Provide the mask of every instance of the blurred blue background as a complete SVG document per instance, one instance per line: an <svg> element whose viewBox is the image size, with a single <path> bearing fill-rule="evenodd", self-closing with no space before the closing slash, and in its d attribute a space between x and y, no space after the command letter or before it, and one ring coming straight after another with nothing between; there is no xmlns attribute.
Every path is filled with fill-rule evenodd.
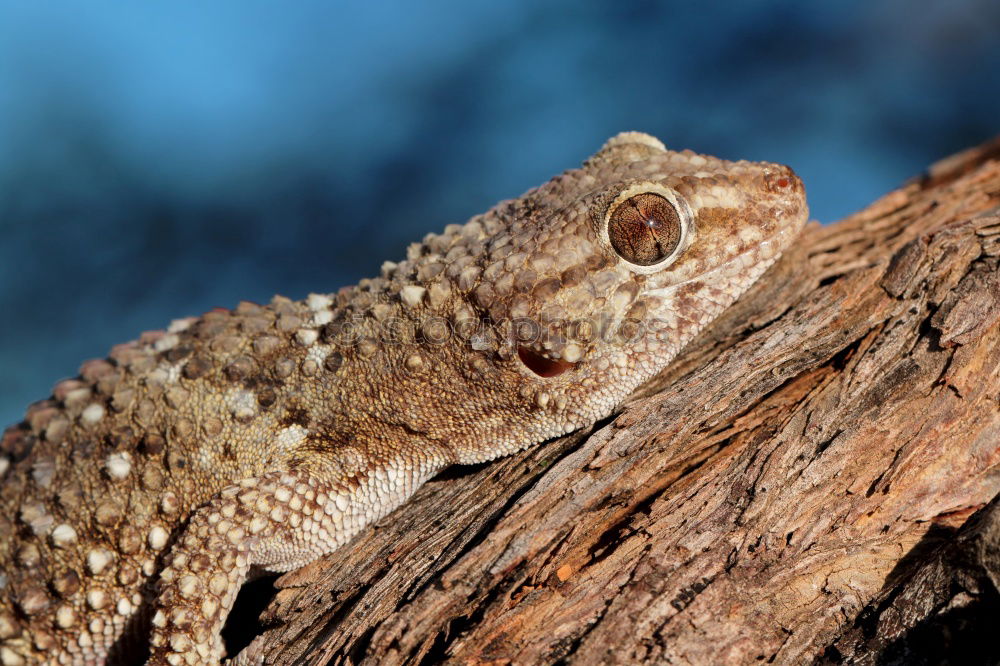
<svg viewBox="0 0 1000 666"><path fill-rule="evenodd" d="M670 147L791 164L806 181L814 217L829 222L851 212L921 171L929 162L1000 133L1000 4L994 0L810 2L779 0L748 2L416 2L264 1L121 3L89 2L4 2L0 13L0 425L18 420L28 402L47 396L55 379L74 374L80 362L172 319L247 299L265 302L275 291L294 297L331 290L377 272L382 260L399 258L408 242L512 196L581 161L617 130L640 129L656 134Z"/></svg>

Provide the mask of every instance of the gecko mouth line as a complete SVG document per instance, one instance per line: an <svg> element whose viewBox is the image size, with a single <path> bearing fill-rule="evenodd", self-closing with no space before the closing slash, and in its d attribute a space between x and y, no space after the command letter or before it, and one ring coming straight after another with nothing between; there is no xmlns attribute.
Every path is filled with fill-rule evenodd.
<svg viewBox="0 0 1000 666"><path fill-rule="evenodd" d="M569 362L564 360L548 358L538 353L527 347L519 345L517 349L519 359L525 366L535 374L544 378L549 378L558 376L570 369L575 367L576 363Z"/></svg>

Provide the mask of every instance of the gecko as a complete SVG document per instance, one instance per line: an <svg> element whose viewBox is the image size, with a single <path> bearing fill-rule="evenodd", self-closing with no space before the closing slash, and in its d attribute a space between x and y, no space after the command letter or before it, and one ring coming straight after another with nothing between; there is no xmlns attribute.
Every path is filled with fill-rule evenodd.
<svg viewBox="0 0 1000 666"><path fill-rule="evenodd" d="M166 328L112 348L107 358L86 361L76 377L56 383L51 396L28 407L24 420L4 431L0 456L0 664L218 664L226 655L220 632L242 583L257 572L289 572L333 551L406 500L426 481L448 466L488 461L582 428L609 416L635 389L658 374L694 336L740 296L793 241L809 215L802 182L789 167L767 162L733 161L667 148L648 133L624 132L613 137L585 162L526 193L409 246L404 260L384 263L379 275L332 293L316 293L298 301L278 296L265 306L249 302L174 321Z"/></svg>

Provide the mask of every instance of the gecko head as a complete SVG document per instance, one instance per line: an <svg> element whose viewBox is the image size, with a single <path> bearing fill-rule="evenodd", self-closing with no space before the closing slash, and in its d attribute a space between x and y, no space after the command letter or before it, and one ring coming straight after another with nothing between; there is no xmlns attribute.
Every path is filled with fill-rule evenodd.
<svg viewBox="0 0 1000 666"><path fill-rule="evenodd" d="M802 183L790 168L766 162L727 161L684 151L669 151L654 136L628 131L612 138L579 169L567 172L517 200L502 204L478 221L480 225L501 221L500 232L486 242L483 274L472 300L499 326L500 353L520 375L520 393L534 400L541 412L561 412L558 428L567 431L607 415L639 385L661 371L688 341L745 291L773 262L797 234L808 215Z"/></svg>
<svg viewBox="0 0 1000 666"><path fill-rule="evenodd" d="M401 309L415 319L416 340L451 357L439 366L458 368L466 380L437 385L439 393L456 388L448 399L452 410L467 413L486 429L513 442L555 436L605 417L638 386L661 371L688 341L747 289L792 241L808 216L802 182L788 167L765 162L727 161L684 151L669 151L654 136L628 131L612 138L578 169L568 171L518 198L506 201L463 225L453 225L410 246L405 262L384 266L381 291L398 295Z"/></svg>

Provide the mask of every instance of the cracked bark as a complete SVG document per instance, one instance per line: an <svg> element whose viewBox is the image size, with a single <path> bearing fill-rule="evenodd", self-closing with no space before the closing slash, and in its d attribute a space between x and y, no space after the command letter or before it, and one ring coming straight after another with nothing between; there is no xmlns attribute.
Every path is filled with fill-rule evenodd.
<svg viewBox="0 0 1000 666"><path fill-rule="evenodd" d="M835 225L809 225L800 241L750 293L691 345L672 367L607 423L488 465L454 469L430 482L413 500L341 551L281 578L260 627L230 622L230 634L262 631L248 651L274 663L575 663L643 662L708 663L890 662L932 644L948 655L949 640L973 650L991 639L983 623L947 624L947 614L970 606L997 614L998 600L998 510L981 511L1000 490L1000 140L938 162L921 177Z"/></svg>

